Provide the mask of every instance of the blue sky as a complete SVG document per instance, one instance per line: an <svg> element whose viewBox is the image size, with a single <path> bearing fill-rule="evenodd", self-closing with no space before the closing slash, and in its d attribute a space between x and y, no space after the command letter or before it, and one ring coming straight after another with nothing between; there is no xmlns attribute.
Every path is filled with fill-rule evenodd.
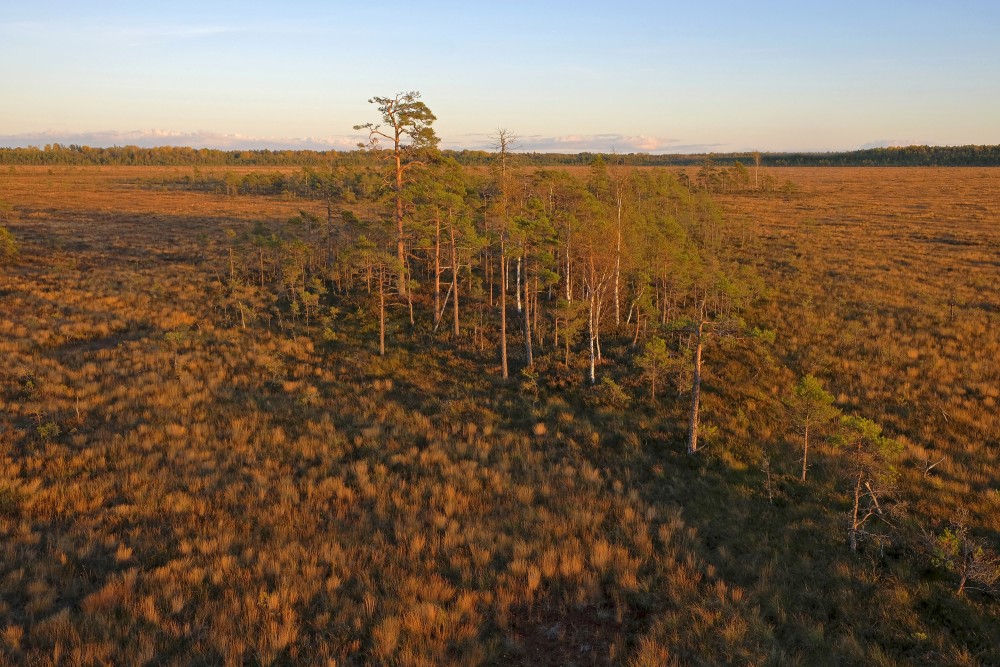
<svg viewBox="0 0 1000 667"><path fill-rule="evenodd" d="M836 2L632 2L339 2L60 2L6 2L0 9L0 77L6 88L0 110L0 145L60 143L274 147L351 147L358 140L352 125L377 119L368 97L418 89L439 119L435 126L446 147L484 148L498 126L514 131L523 150L692 152L739 150L838 150L890 144L999 144L1000 132L1000 3L992 1Z"/></svg>

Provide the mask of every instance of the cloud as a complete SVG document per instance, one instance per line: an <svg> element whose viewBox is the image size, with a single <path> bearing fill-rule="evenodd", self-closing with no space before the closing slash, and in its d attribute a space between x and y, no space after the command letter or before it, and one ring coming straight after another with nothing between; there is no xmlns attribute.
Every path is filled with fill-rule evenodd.
<svg viewBox="0 0 1000 667"><path fill-rule="evenodd" d="M555 136L535 135L520 136L516 138L514 150L528 152L576 153L585 151L607 153L697 153L719 151L725 144L684 144L680 140L643 135L610 134L576 134ZM446 147L458 149L462 148L488 150L493 148L492 141L488 135L478 134L464 135L461 140L442 141Z"/></svg>
<svg viewBox="0 0 1000 667"><path fill-rule="evenodd" d="M226 150L282 149L303 150L352 150L364 138L360 136L306 137L295 138L273 137L263 137L202 131L189 132L154 129L128 131L92 131L74 132L50 130L41 132L6 135L0 135L0 146L20 147L45 145L54 143L101 147L132 145L141 147L180 146L196 148L210 148Z"/></svg>
<svg viewBox="0 0 1000 667"><path fill-rule="evenodd" d="M324 137L276 137L221 133L209 131L179 131L156 129L127 131L67 131L49 130L40 132L0 135L0 146L18 147L41 146L54 143L98 147L134 145L141 147L178 146L227 150L255 150L259 149L282 150L352 150L367 137L360 135L339 135ZM590 152L611 153L706 153L728 150L728 144L684 144L678 140L639 135L603 134L575 134L558 136L530 135L517 137L514 148L517 152L566 153ZM493 141L488 134L464 134L455 139L444 139L440 147L449 149L493 150Z"/></svg>

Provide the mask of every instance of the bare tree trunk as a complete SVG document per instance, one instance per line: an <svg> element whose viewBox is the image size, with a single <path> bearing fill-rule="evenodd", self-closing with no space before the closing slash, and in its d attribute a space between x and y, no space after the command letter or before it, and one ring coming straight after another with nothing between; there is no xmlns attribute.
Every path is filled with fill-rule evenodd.
<svg viewBox="0 0 1000 667"><path fill-rule="evenodd" d="M264 256L263 250L262 246L259 250L259 260L260 282L261 288L263 289L265 285L264 278Z"/></svg>
<svg viewBox="0 0 1000 667"><path fill-rule="evenodd" d="M564 362L567 369L569 368L570 362L570 339L568 335L564 331L565 354L565 360Z"/></svg>
<svg viewBox="0 0 1000 667"><path fill-rule="evenodd" d="M599 296L603 290L603 286L602 289L595 291L594 295L597 299L595 316L594 321L594 328L595 334L594 336L596 348L596 358L598 362L602 362L602 353L600 343L600 324L602 312L603 299Z"/></svg>
<svg viewBox="0 0 1000 667"><path fill-rule="evenodd" d="M411 327L415 326L414 312L412 296L412 292L408 289L404 289L402 293L406 295L409 314L409 318ZM402 270L404 275L408 280L409 272L408 263L404 263Z"/></svg>
<svg viewBox="0 0 1000 667"><path fill-rule="evenodd" d="M440 260L440 217L439 213L435 213L435 248L434 271L434 323L436 327L439 323L441 310L440 297L440 277L441 273Z"/></svg>
<svg viewBox="0 0 1000 667"><path fill-rule="evenodd" d="M532 309L532 326L535 340L537 340L540 347L543 345L543 338L539 333L538 317L539 309L539 280L536 273Z"/></svg>
<svg viewBox="0 0 1000 667"><path fill-rule="evenodd" d="M500 265L501 269L500 284L500 303L501 325L501 346L502 368L502 376L505 380L509 377L508 368L507 344L506 335L506 284L507 280L505 244L503 236L501 233L501 250Z"/></svg>
<svg viewBox="0 0 1000 667"><path fill-rule="evenodd" d="M693 359L694 367L692 390L692 400L689 427L688 453L693 455L698 449L699 414L700 404L701 372L702 354L702 341L704 321L702 316L698 321Z"/></svg>
<svg viewBox="0 0 1000 667"><path fill-rule="evenodd" d="M615 326L620 326L620 295L619 297L620 285L621 248L622 240L622 217L623 199L620 182L617 186L617 220L614 288Z"/></svg>
<svg viewBox="0 0 1000 667"><path fill-rule="evenodd" d="M484 250L489 287L489 308L494 308L494 271L492 254L488 250Z"/></svg>
<svg viewBox="0 0 1000 667"><path fill-rule="evenodd" d="M559 318L554 316L553 320L553 324L554 328L553 333L553 350L558 350L558 326Z"/></svg>
<svg viewBox="0 0 1000 667"><path fill-rule="evenodd" d="M402 190L403 168L401 161L398 133L397 134L395 152L396 172L395 195L395 212L397 231L397 258L402 271L399 280L400 291L404 295L408 293L407 283L408 277L405 258L403 215L403 203Z"/></svg>
<svg viewBox="0 0 1000 667"><path fill-rule="evenodd" d="M566 263L565 281L566 289L566 300L571 303L572 300L571 266L570 237L570 228L567 223Z"/></svg>
<svg viewBox="0 0 1000 667"><path fill-rule="evenodd" d="M522 260L521 256L518 256L516 262L516 279L517 309L518 313L522 312L521 283L522 285L521 274Z"/></svg>
<svg viewBox="0 0 1000 667"><path fill-rule="evenodd" d="M457 338L460 332L458 274L459 269L457 255L457 250L454 226L453 223L450 227L451 250L452 262L452 284L454 295L453 307L454 333Z"/></svg>
<svg viewBox="0 0 1000 667"><path fill-rule="evenodd" d="M801 476L801 481L805 483L807 476L807 471L808 467L807 462L809 446L809 425L807 422L804 426L804 449L803 462Z"/></svg>
<svg viewBox="0 0 1000 667"><path fill-rule="evenodd" d="M530 310L529 280L527 274L527 266L525 262L524 298L523 320L526 349L527 364L528 368L533 368L532 338ZM517 265L520 267L520 260Z"/></svg>
<svg viewBox="0 0 1000 667"><path fill-rule="evenodd" d="M379 352L380 356L385 356L385 310L384 287L384 266L379 268L379 277L378 281L379 293Z"/></svg>
<svg viewBox="0 0 1000 667"><path fill-rule="evenodd" d="M595 293L591 290L588 308L588 323L589 355L590 362L589 371L589 379L592 385L596 383L596 367L595 344Z"/></svg>
<svg viewBox="0 0 1000 667"><path fill-rule="evenodd" d="M858 545L859 520L858 518L860 506L861 490L863 478L863 473L859 472L854 493L854 502L851 525L849 532L849 542L851 551L856 553Z"/></svg>

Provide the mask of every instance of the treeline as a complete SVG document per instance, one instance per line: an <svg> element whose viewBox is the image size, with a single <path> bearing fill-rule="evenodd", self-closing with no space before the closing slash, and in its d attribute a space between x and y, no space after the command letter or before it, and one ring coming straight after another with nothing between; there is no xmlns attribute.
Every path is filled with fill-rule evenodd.
<svg viewBox="0 0 1000 667"><path fill-rule="evenodd" d="M978 166L987 167L1000 166L1000 145L968 145L964 146L918 146L875 148L849 152L823 153L771 153L762 155L762 163L772 166L843 166L847 167L882 166L886 167L899 166L909 167L924 166Z"/></svg>
<svg viewBox="0 0 1000 667"><path fill-rule="evenodd" d="M0 148L0 163L9 165L128 166L312 166L327 164L333 159L350 162L352 154L361 160L364 156L357 152L294 150L226 150L168 146L158 147L118 146L105 148L53 143L43 147L9 148Z"/></svg>
<svg viewBox="0 0 1000 667"><path fill-rule="evenodd" d="M571 154L527 152L518 153L519 164L528 167L587 166L598 157L627 166L640 167L666 166L671 167L702 166L708 159L721 164L737 161L752 165L758 157L762 166L834 166L853 167L876 166L1000 166L1000 145L968 145L964 146L918 146L877 148L845 152L805 152L771 153L737 152L701 154L658 154L636 153L609 155L590 151ZM98 148L73 144L65 145L54 143L42 147L0 148L0 165L141 166L320 166L335 162L351 165L362 165L369 161L370 155L363 151L267 150L225 150L168 146L147 148L135 146ZM441 150L441 155L455 159L460 165L485 167L491 164L492 153L481 150Z"/></svg>

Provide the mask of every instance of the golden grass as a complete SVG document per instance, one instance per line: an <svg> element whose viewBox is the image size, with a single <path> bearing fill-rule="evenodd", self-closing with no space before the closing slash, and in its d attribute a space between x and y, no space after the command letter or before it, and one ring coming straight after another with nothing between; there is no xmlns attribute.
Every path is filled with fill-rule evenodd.
<svg viewBox="0 0 1000 667"><path fill-rule="evenodd" d="M772 361L715 349L719 363L708 370L707 419L720 432L703 461L690 462L675 445L679 406L594 411L574 389L533 400L485 375L463 349L432 349L418 339L382 360L371 355L362 324L347 318L336 343L323 340L320 327L240 326L216 279L225 269L226 229L281 222L303 209L320 214L318 203L275 197L236 197L149 186L191 172L189 168L23 168L0 176L0 195L19 212L9 226L22 241L22 261L0 273L0 474L0 662L11 664L825 664L987 663L998 656L995 600L952 601L902 555L880 565L844 554L831 456L818 456L815 487L797 487L778 403L783 384L808 371L823 378L842 406L877 419L906 443L905 492L917 516L943 517L966 506L979 530L999 534L1000 308L995 287L1000 251L998 172L990 170L773 170L800 187L792 198L722 197L728 215L753 220L758 238L748 247L772 292L754 318L777 332ZM779 503L769 504L753 454L759 448L774 455ZM637 400L642 388L627 384L627 367L608 362Z"/></svg>

